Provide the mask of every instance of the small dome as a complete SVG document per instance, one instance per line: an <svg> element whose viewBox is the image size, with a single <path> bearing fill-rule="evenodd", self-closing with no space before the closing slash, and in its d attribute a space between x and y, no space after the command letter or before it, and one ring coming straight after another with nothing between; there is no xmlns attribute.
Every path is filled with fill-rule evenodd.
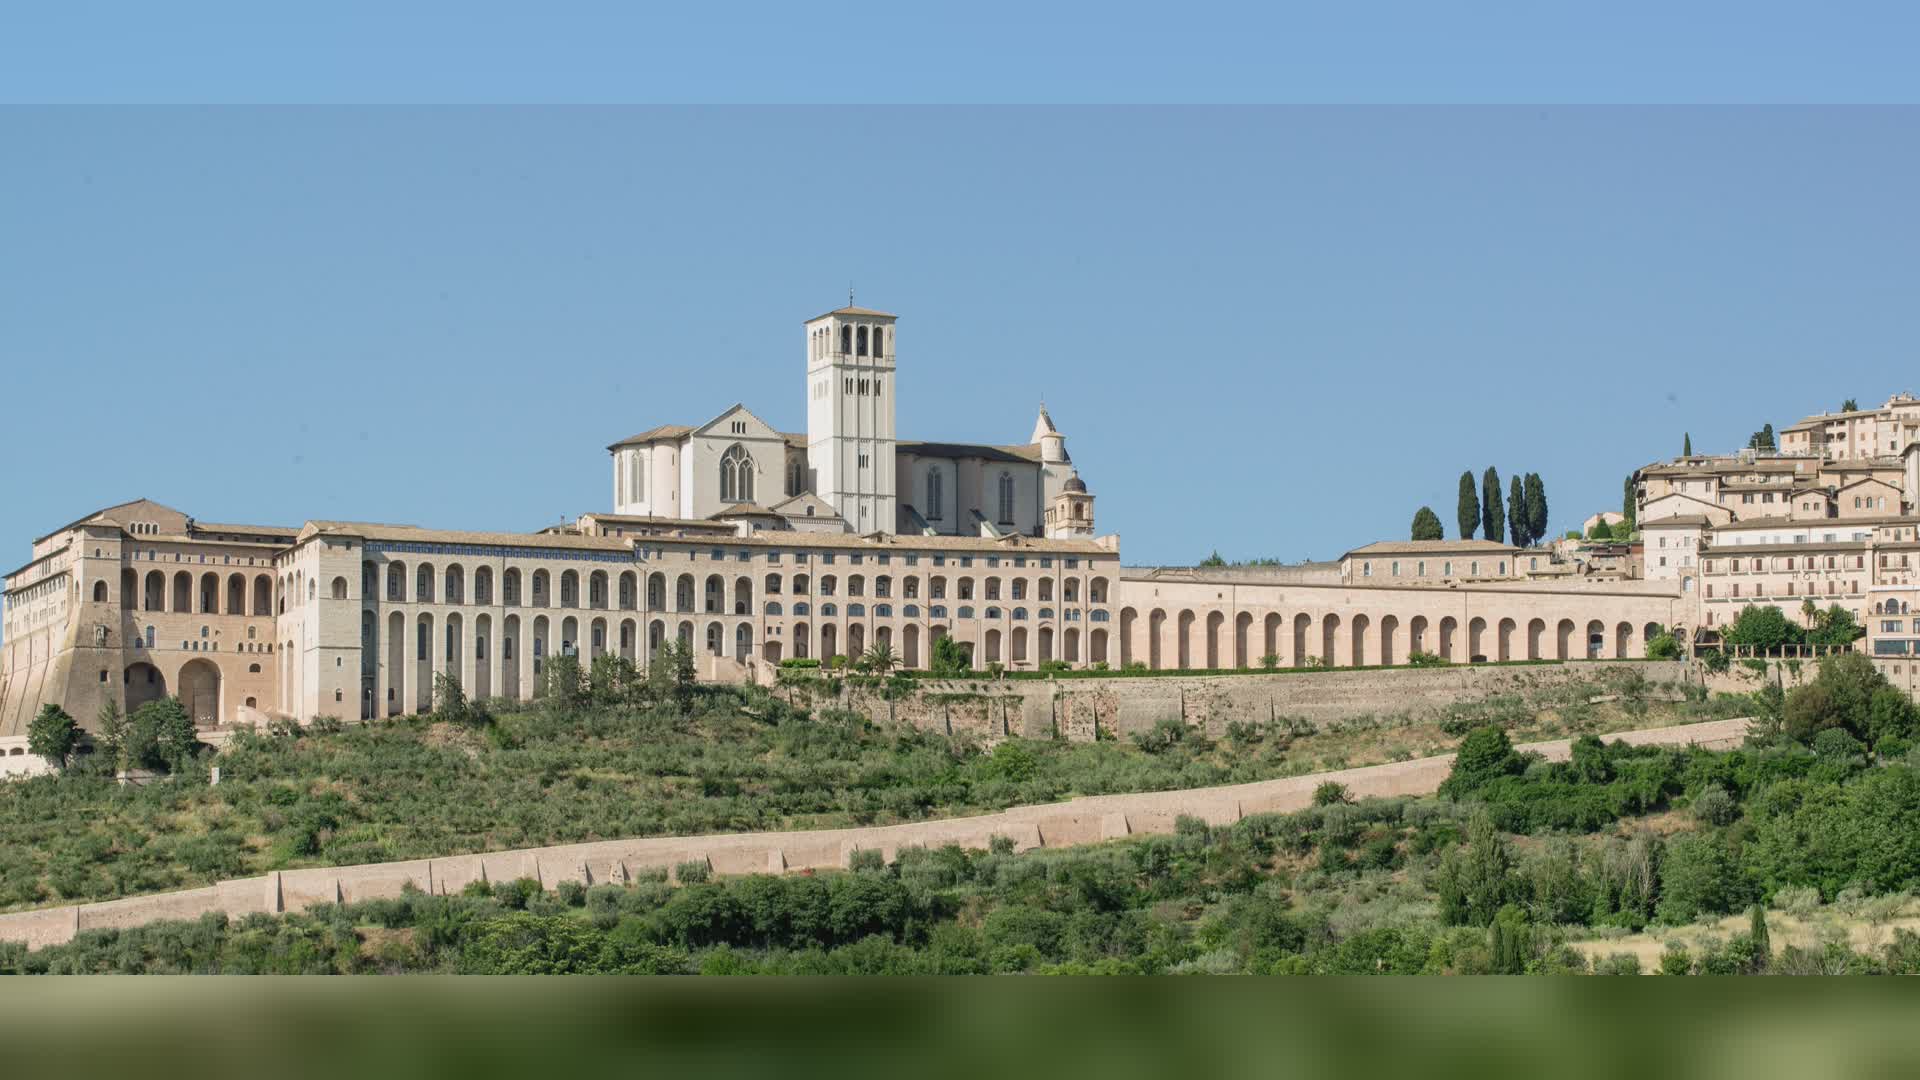
<svg viewBox="0 0 1920 1080"><path fill-rule="evenodd" d="M1063 491L1084 494L1087 490L1086 485L1080 478L1076 469L1063 484Z"/></svg>

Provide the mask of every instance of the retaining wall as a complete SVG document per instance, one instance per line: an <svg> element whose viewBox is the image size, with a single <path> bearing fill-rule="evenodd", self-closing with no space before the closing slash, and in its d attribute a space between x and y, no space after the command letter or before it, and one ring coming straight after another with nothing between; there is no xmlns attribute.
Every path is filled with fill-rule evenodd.
<svg viewBox="0 0 1920 1080"><path fill-rule="evenodd" d="M770 873L847 867L855 850L878 850L890 861L903 846L987 848L993 836L1011 837L1016 850L1092 843L1137 834L1170 833L1179 815L1193 815L1220 826L1252 814L1293 811L1309 806L1314 788L1328 780L1344 784L1357 797L1431 794L1447 776L1453 756L1443 756L1215 788L1088 797L971 817L851 829L616 840L360 866L289 870L190 890L0 916L0 940L21 941L33 948L66 942L82 930L129 927L159 920L190 920L215 910L231 916L305 910L313 905L397 897L408 884L428 893L458 893L468 882L532 878L550 890L565 880L583 884L624 883L641 871L702 860L720 874ZM1749 721L1740 719L1635 731L1607 737L1635 744L1734 746L1744 737ZM1563 761L1571 751L1569 739L1521 746Z"/></svg>

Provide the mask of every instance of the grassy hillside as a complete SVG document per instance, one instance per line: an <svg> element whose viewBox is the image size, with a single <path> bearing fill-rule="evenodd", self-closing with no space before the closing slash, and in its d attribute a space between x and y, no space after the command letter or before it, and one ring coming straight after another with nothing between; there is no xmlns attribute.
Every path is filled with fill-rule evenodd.
<svg viewBox="0 0 1920 1080"><path fill-rule="evenodd" d="M843 710L800 711L757 689L700 688L683 701L641 692L596 695L483 719L422 717L237 739L169 780L142 787L118 787L99 770L104 755L85 756L69 774L0 784L0 910L161 891L282 868L353 864L619 837L876 824L982 812L1078 795L1175 789L1248 781L1443 752L1470 726L1498 722L1521 740L1734 715L1750 706L1744 699L1683 700L1673 687L1651 687L1627 670L1607 674L1608 681L1487 699L1425 714L1363 717L1318 728L1301 720L1232 725L1224 740L1168 724L1138 739L1075 745L1051 740L1010 740L989 751L967 740L876 724ZM218 764L222 782L208 786L208 766Z"/></svg>
<svg viewBox="0 0 1920 1080"><path fill-rule="evenodd" d="M891 973L1611 973L1920 972L1920 937L1907 927L1911 890L1920 885L1920 714L1859 657L1827 665L1811 687L1759 700L1763 729L1748 748L1724 752L1577 741L1570 761L1551 764L1516 753L1502 728L1484 725L1468 734L1440 797L1349 802L1329 786L1306 812L1251 817L1225 828L1183 818L1176 833L1063 850L906 850L891 864L863 851L848 872L706 880L704 863L682 868L678 886L657 873L630 885L541 891L534 882L480 883L458 897L407 896L281 917L255 916L83 933L69 944L34 952L0 946L0 971L50 972ZM1135 748L1062 748L1051 763L1155 758ZM959 774L996 759L976 754L953 767ZM1189 768L1218 749L1186 755Z"/></svg>

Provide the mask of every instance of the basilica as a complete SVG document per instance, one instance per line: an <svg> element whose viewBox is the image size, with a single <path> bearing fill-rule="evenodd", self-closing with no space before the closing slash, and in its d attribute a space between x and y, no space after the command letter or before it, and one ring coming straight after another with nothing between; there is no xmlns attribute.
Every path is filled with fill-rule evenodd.
<svg viewBox="0 0 1920 1080"><path fill-rule="evenodd" d="M780 432L739 403L699 425L660 425L611 445L614 517L659 518L740 523L747 529L992 537L1016 535L1062 539L1094 536L1093 498L1072 464L1064 439L1042 404L1027 444L922 443L897 437L895 419L898 384L896 315L848 305L805 322L807 431Z"/></svg>

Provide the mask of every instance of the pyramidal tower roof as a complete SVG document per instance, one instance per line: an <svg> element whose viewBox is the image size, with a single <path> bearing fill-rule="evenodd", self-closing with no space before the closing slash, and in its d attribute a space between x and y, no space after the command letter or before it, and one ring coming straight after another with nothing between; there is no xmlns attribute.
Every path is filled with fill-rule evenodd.
<svg viewBox="0 0 1920 1080"><path fill-rule="evenodd" d="M1035 428L1029 443L1040 443L1044 437L1060 435L1043 403L1039 409Z"/></svg>

